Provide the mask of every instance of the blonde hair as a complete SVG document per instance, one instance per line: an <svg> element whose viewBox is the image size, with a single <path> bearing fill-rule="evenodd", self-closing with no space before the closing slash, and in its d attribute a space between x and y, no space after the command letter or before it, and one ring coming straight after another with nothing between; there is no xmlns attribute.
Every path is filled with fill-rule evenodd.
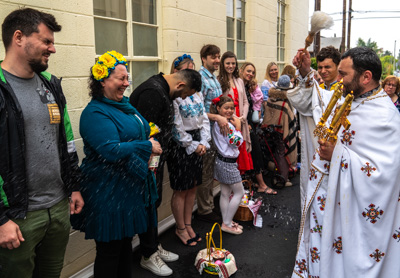
<svg viewBox="0 0 400 278"><path fill-rule="evenodd" d="M269 73L272 66L275 66L273 65L277 66L278 65L274 62L270 62L267 66L265 75L264 79L266 79L270 82L271 82L271 78Z"/></svg>

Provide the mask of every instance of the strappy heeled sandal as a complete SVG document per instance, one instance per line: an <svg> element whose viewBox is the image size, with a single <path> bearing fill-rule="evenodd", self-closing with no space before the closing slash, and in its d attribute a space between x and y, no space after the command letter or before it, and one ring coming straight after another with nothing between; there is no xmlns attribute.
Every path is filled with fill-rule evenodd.
<svg viewBox="0 0 400 278"><path fill-rule="evenodd" d="M180 228L176 226L176 231L177 231L176 235L185 246L193 247L197 245L197 243L197 241L192 238L188 239L185 244L184 240L183 242L182 239L178 234L180 234L179 231L181 231L186 230L186 228ZM196 243L196 244L192 245L192 243Z"/></svg>
<svg viewBox="0 0 400 278"><path fill-rule="evenodd" d="M198 242L202 241L202 239L199 234L200 233L195 233L195 237L191 238L192 239L196 242ZM185 224L185 226L190 226L191 228L191 224Z"/></svg>

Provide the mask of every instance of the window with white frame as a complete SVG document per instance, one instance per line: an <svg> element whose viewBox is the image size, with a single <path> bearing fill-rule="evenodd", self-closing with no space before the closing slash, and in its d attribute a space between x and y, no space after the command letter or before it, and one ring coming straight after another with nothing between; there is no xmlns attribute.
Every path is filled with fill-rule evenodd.
<svg viewBox="0 0 400 278"><path fill-rule="evenodd" d="M277 61L279 68L281 72L284 66L285 56L285 11L286 5L285 0L277 0Z"/></svg>
<svg viewBox="0 0 400 278"><path fill-rule="evenodd" d="M157 13L156 0L93 0L94 12L95 42L96 55L101 55L109 50L116 50L125 56L129 64L129 71L133 80L133 88L135 88L151 76L158 73L158 36ZM127 90L127 94L130 94L131 90Z"/></svg>
<svg viewBox="0 0 400 278"><path fill-rule="evenodd" d="M245 28L246 23L245 20L245 8L246 0L227 0L227 35L227 50L234 52L237 56L237 60L246 60L246 51Z"/></svg>

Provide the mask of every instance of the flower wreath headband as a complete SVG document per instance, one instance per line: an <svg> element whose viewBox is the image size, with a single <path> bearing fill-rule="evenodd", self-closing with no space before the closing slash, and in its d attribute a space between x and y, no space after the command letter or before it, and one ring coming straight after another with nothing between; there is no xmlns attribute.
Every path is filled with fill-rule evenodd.
<svg viewBox="0 0 400 278"><path fill-rule="evenodd" d="M125 66L127 69L127 62L124 56L114 50L107 52L100 56L98 60L92 68L92 73L95 79L99 81L102 81L109 76L111 70L114 70L117 65L121 64Z"/></svg>
<svg viewBox="0 0 400 278"><path fill-rule="evenodd" d="M193 61L193 58L190 56L192 55L184 54L183 55L178 57L174 62L174 68L178 67L180 63L186 59L191 59L189 60Z"/></svg>

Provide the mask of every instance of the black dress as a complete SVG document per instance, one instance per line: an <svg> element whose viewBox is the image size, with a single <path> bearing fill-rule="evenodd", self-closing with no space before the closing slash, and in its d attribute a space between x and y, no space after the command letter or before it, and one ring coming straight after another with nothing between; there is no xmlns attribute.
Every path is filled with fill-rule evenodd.
<svg viewBox="0 0 400 278"><path fill-rule="evenodd" d="M253 166L254 170L253 171L257 174L261 172L261 170L265 168L261 149L258 136L256 133L256 128L258 124L252 122L253 107L253 103L249 90L249 86L245 85L246 96L248 100L249 104L249 111L247 116L247 120L249 125L251 128L250 134L252 149L251 154L253 161Z"/></svg>

